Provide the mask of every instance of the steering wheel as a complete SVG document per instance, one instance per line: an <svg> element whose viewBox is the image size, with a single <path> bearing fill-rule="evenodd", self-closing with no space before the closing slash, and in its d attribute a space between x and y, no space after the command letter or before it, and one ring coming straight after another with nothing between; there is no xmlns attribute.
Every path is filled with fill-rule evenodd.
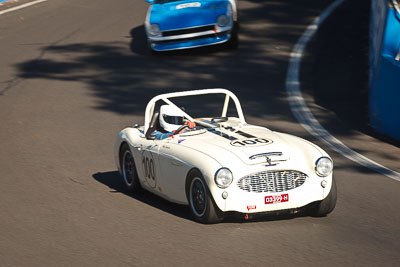
<svg viewBox="0 0 400 267"><path fill-rule="evenodd" d="M186 124L185 124L181 126L175 131L174 135L178 134L184 129L190 126Z"/></svg>

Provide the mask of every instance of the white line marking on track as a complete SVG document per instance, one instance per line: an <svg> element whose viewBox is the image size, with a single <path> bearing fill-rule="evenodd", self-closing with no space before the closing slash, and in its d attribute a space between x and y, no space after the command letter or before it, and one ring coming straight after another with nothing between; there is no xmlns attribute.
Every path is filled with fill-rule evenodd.
<svg viewBox="0 0 400 267"><path fill-rule="evenodd" d="M338 0L334 2L317 17L307 28L297 42L290 56L289 66L286 78L286 89L288 96L288 98L292 112L301 125L310 133L326 144L332 149L351 160L361 165L384 175L399 182L400 180L400 173L392 170L354 151L330 134L317 120L313 115L307 106L303 97L302 97L299 79L301 60L305 50L309 42L319 27L330 14L340 5L345 1L343 0Z"/></svg>
<svg viewBox="0 0 400 267"><path fill-rule="evenodd" d="M27 7L38 4L44 2L49 1L47 0L38 0L24 4L11 8L1 11L0 10L0 15L2 15L6 13L14 11Z"/></svg>

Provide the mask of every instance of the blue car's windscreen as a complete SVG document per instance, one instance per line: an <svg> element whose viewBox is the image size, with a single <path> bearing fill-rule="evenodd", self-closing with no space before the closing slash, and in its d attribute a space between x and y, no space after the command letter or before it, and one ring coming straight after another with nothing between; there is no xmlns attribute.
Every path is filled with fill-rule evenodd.
<svg viewBox="0 0 400 267"><path fill-rule="evenodd" d="M157 4L161 4L171 2L182 1L184 0L155 0L154 3Z"/></svg>

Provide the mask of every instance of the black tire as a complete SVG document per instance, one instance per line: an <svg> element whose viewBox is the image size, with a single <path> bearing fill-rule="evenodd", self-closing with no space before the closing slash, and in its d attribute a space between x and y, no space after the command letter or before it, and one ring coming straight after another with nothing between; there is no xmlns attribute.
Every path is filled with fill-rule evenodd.
<svg viewBox="0 0 400 267"><path fill-rule="evenodd" d="M160 55L160 52L153 49L151 45L151 43L148 39L147 43L147 47L149 52L152 56L156 56Z"/></svg>
<svg viewBox="0 0 400 267"><path fill-rule="evenodd" d="M311 216L318 217L323 217L327 215L333 211L336 205L337 197L337 188L336 183L334 178L332 176L332 186L330 191L327 197L321 201L318 202L313 205L311 209Z"/></svg>
<svg viewBox="0 0 400 267"><path fill-rule="evenodd" d="M186 184L186 193L191 213L196 221L201 223L208 224L212 224L221 222L224 218L223 213L216 205L200 171L196 170L192 170L188 176Z"/></svg>
<svg viewBox="0 0 400 267"><path fill-rule="evenodd" d="M138 192L141 188L137 172L136 165L134 160L133 155L128 145L129 144L124 143L121 147L120 152L120 163L121 171L123 179L125 186L129 192Z"/></svg>
<svg viewBox="0 0 400 267"><path fill-rule="evenodd" d="M237 49L239 45L239 41L238 32L239 26L238 22L234 22L234 26L232 30L230 39L229 40L226 44L227 48L230 49Z"/></svg>
<svg viewBox="0 0 400 267"><path fill-rule="evenodd" d="M161 56L162 54L162 52L154 50L151 48L149 48L149 50L152 56Z"/></svg>

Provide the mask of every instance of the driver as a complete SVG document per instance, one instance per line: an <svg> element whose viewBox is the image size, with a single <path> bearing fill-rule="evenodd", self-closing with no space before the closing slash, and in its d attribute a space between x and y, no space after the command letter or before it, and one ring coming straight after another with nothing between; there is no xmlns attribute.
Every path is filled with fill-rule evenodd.
<svg viewBox="0 0 400 267"><path fill-rule="evenodd" d="M184 124L184 117L183 112L179 109L173 106L169 105L163 105L160 107L160 111L159 122L161 127L167 132L172 132L177 129Z"/></svg>
<svg viewBox="0 0 400 267"><path fill-rule="evenodd" d="M184 113L179 109L173 106L169 105L162 105L160 108L159 123L161 127L165 132L166 133L162 133L158 131L157 131L153 133L156 137L156 139L160 140L168 137L172 135L176 134L176 130L180 127L186 124L191 128L195 128L195 123L187 120L184 120Z"/></svg>

